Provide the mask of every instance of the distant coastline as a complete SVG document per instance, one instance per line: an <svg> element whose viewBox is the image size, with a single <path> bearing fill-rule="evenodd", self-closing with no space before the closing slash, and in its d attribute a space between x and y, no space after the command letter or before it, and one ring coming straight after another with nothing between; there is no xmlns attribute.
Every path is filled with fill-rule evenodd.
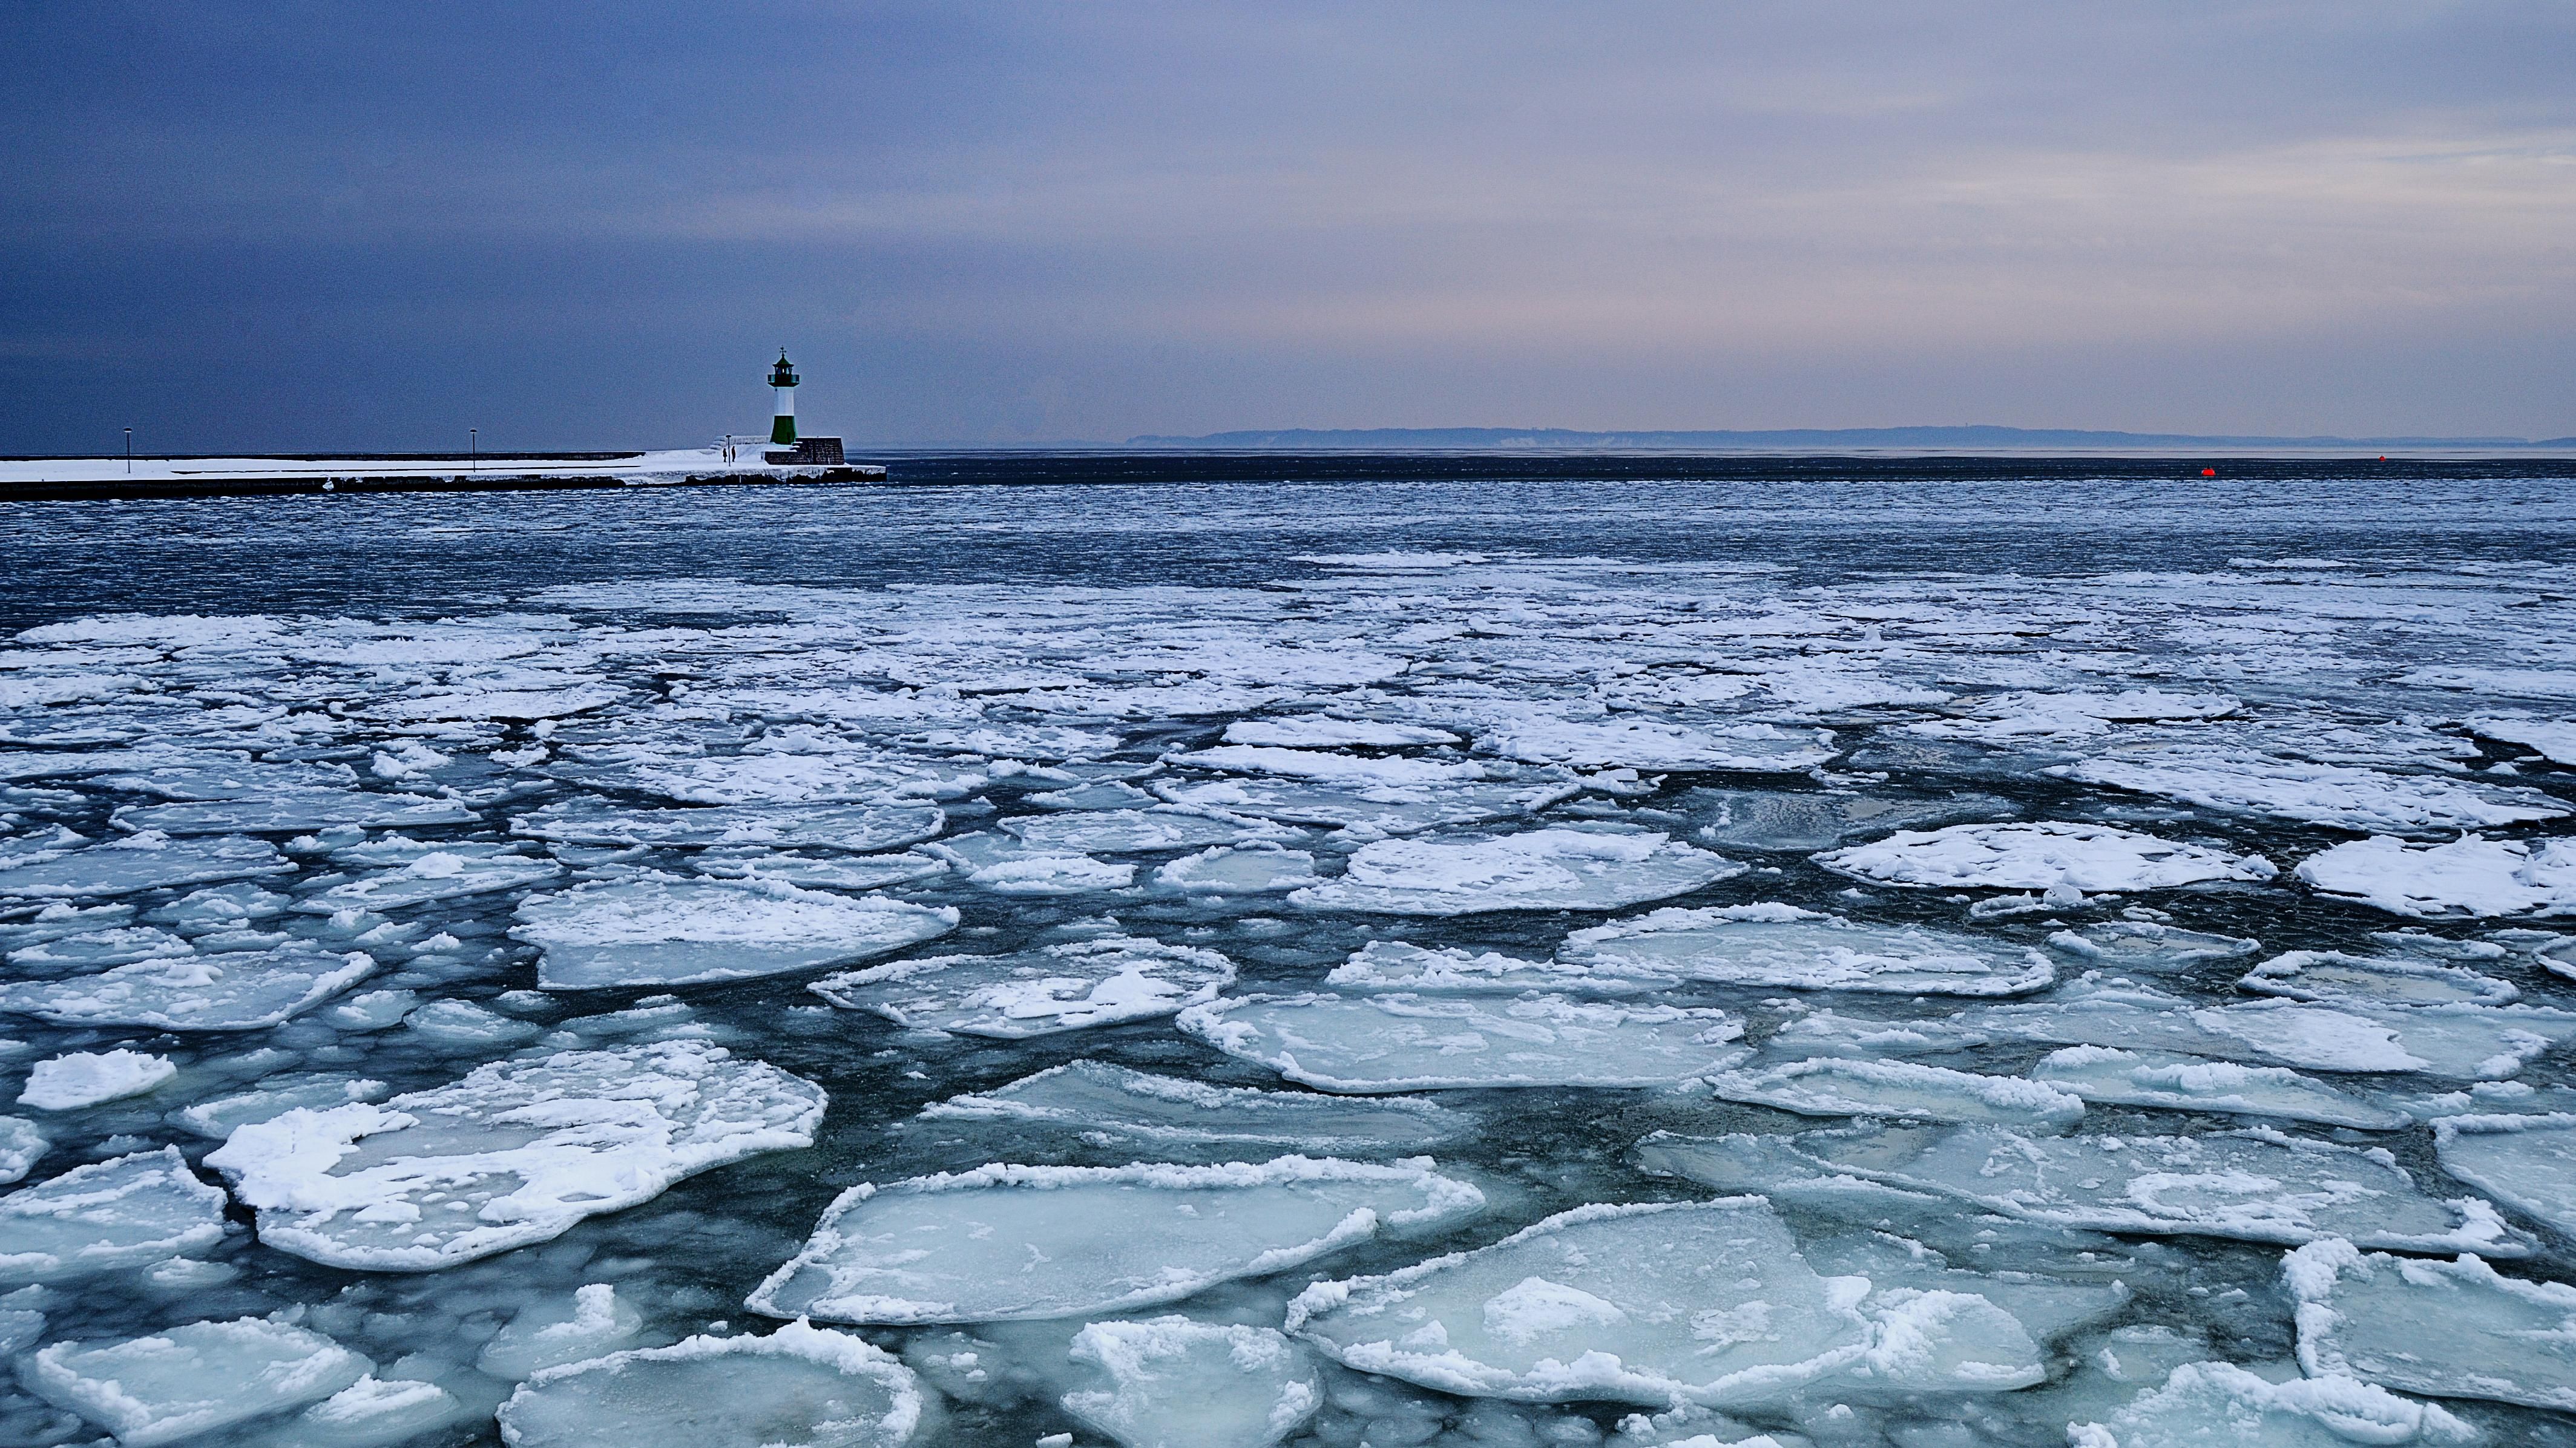
<svg viewBox="0 0 2576 1448"><path fill-rule="evenodd" d="M2576 436L2543 439L2497 436L2393 436L2381 437L2206 435L1967 425L1834 429L1587 431L1555 428L1415 428L1239 430L1191 436L1145 435L1128 438L1127 447L1163 449L1329 450L1530 450L1808 451L1830 449L2023 451L2048 449L2103 450L2377 450L2552 449L2576 451Z"/></svg>

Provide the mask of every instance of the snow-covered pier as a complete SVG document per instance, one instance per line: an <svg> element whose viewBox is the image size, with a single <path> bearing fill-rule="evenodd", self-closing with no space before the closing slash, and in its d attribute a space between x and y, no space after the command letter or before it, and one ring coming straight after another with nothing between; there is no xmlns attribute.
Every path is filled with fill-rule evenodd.
<svg viewBox="0 0 2576 1448"><path fill-rule="evenodd" d="M881 464L770 462L759 448L708 448L663 451L523 454L468 456L437 454L42 458L0 460L0 500L161 498L333 492L525 491L664 486L882 483L887 471Z"/></svg>

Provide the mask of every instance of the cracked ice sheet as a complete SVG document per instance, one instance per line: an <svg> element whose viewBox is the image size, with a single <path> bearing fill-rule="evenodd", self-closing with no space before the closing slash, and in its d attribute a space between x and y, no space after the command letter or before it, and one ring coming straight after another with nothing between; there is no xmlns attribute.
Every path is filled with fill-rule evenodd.
<svg viewBox="0 0 2576 1448"><path fill-rule="evenodd" d="M225 1192L197 1178L175 1146L82 1166L0 1197L0 1284L58 1281L146 1263L207 1248L223 1239Z"/></svg>
<svg viewBox="0 0 2576 1448"><path fill-rule="evenodd" d="M1290 1155L1264 1164L1095 1168L998 1165L848 1191L830 1206L802 1251L754 1290L747 1305L768 1315L883 1324L1001 1321L1125 1311L1181 1300L1219 1282L1285 1271L1390 1229L1410 1234L1456 1223L1481 1211L1485 1198L1474 1186L1435 1173L1426 1158L1379 1166Z"/></svg>
<svg viewBox="0 0 2576 1448"><path fill-rule="evenodd" d="M292 1110L264 1122L242 1124L205 1162L231 1177L235 1196L256 1210L264 1244L328 1265L368 1270L429 1271L554 1238L582 1219L646 1202L680 1179L763 1152L810 1147L825 1104L823 1089L776 1068L694 1041L672 1041L605 1051L568 1051L537 1059L487 1064L454 1084L373 1104Z"/></svg>
<svg viewBox="0 0 2576 1448"><path fill-rule="evenodd" d="M2576 914L2576 840L2557 839L2535 842L2491 840L2471 836L2449 843L2420 848L2384 835L2342 844L2300 862L2296 876L2318 892L2358 900L2387 912L2420 918L2549 917Z"/></svg>
<svg viewBox="0 0 2576 1448"><path fill-rule="evenodd" d="M924 1107L920 1119L932 1121L991 1121L1113 1134L1153 1142L1238 1144L1344 1153L1386 1154L1418 1149L1461 1135L1473 1128L1475 1119L1422 1098L1396 1097L1349 1099L1306 1093L1223 1087L1146 1073L1085 1059L1037 1073L990 1091L959 1096Z"/></svg>
<svg viewBox="0 0 2576 1448"><path fill-rule="evenodd" d="M537 984L548 991L707 983L795 972L861 960L946 935L960 918L953 907L927 907L876 895L855 899L775 881L717 882L651 878L587 884L559 894L529 896L519 903L513 936L542 947Z"/></svg>
<svg viewBox="0 0 2576 1448"><path fill-rule="evenodd" d="M1883 840L1814 856L1815 863L1844 875L1909 888L2046 890L2063 885L2087 892L2129 892L2222 881L2268 882L2278 869L2260 855L2243 856L2105 826L2056 822L2024 824L1962 825L1929 832L1900 831Z"/></svg>
<svg viewBox="0 0 2576 1448"><path fill-rule="evenodd" d="M1724 1011L1587 1002L1531 993L1506 1002L1394 994L1347 998L1328 993L1222 999L1181 1012L1178 1028L1232 1056L1262 1064L1291 1080L1327 1091L1361 1094L1444 1088L1559 1086L1618 1087L1668 1086L1735 1066L1750 1054L1737 1045L1743 1025Z"/></svg>
<svg viewBox="0 0 2576 1448"><path fill-rule="evenodd" d="M1780 1404L1794 1398L2012 1391L2044 1380L2039 1348L2019 1319L1982 1296L1956 1291L1905 1291L1874 1301L1867 1277L1819 1275L1761 1197L1736 1197L1707 1202L1585 1206L1551 1217L1484 1249L1430 1260L1385 1276L1316 1283L1290 1303L1287 1328L1350 1368L1402 1378L1447 1392L1541 1402L1600 1400L1738 1408Z"/></svg>
<svg viewBox="0 0 2576 1448"><path fill-rule="evenodd" d="M2464 1252L2452 1261L2409 1259L2361 1251L2352 1240L2316 1241L2284 1255L2282 1283L2295 1300L2299 1363L2311 1376L2343 1375L2400 1390L2450 1398L2479 1398L2544 1408L2576 1409L2576 1288L2503 1276L2479 1256Z"/></svg>
<svg viewBox="0 0 2576 1448"><path fill-rule="evenodd" d="M1672 841L1660 832L1549 827L1490 837L1380 840L1354 851L1342 877L1290 893L1290 902L1308 909L1437 916L1508 910L1607 910L1683 894L1746 872L1743 864Z"/></svg>
<svg viewBox="0 0 2576 1448"><path fill-rule="evenodd" d="M2445 1172L2567 1235L2576 1236L2576 1113L2540 1115L2456 1115L2434 1122L2437 1158Z"/></svg>
<svg viewBox="0 0 2576 1448"><path fill-rule="evenodd" d="M1573 932L1559 952L1568 963L1609 974L1662 975L1678 980L1756 987L1974 996L2010 996L2041 990L2055 981L2055 967L2040 950L1919 927L1875 926L1775 903L1700 909L1666 909Z"/></svg>
<svg viewBox="0 0 2576 1448"><path fill-rule="evenodd" d="M189 1441L246 1422L329 1397L361 1379L373 1367L369 1360L317 1333L270 1319L193 1322L139 1338L105 1343L57 1343L32 1356L21 1380L35 1393L111 1430L126 1448L148 1448Z"/></svg>
<svg viewBox="0 0 2576 1448"><path fill-rule="evenodd" d="M246 1031L274 1026L343 991L378 968L375 959L363 953L332 954L300 941L271 950L150 959L89 976L0 984L0 1011L30 1016L65 1025L154 1027L174 1031Z"/></svg>
<svg viewBox="0 0 2576 1448"><path fill-rule="evenodd" d="M1219 953L1130 937L1114 937L1057 944L1014 954L922 957L825 977L808 988L843 1008L872 1012L907 1028L1013 1040L1165 1016L1210 1000L1236 977L1233 963Z"/></svg>

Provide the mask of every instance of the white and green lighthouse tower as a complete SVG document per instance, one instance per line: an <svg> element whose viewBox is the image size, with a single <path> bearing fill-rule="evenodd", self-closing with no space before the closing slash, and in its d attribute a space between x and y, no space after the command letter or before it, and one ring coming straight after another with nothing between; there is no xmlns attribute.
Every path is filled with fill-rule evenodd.
<svg viewBox="0 0 2576 1448"><path fill-rule="evenodd" d="M782 347L781 356L772 369L769 381L775 397L773 425L770 441L776 445L793 445L798 439L795 411L795 391L799 378Z"/></svg>

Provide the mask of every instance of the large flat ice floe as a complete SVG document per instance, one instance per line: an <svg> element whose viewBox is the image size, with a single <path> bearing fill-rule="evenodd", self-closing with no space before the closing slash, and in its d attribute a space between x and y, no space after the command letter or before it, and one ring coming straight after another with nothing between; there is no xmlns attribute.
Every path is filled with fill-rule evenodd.
<svg viewBox="0 0 2576 1448"><path fill-rule="evenodd" d="M2211 1448L2220 1444L2260 1445L2264 1448L2343 1448L2347 1445L2467 1445L2485 1439L2476 1427L2435 1405L2407 1399L2354 1378L2337 1374L2278 1381L2230 1363L2211 1361L2175 1366L2161 1386L2143 1392L2104 1421L2070 1424L2068 1442L2075 1448Z"/></svg>
<svg viewBox="0 0 2576 1448"><path fill-rule="evenodd" d="M759 845L786 848L812 847L858 852L893 849L936 837L945 828L946 816L937 806L919 803L822 806L740 806L691 809L636 809L595 797L582 797L549 805L512 820L513 832L541 839L596 846L635 845L702 847Z"/></svg>
<svg viewBox="0 0 2576 1448"><path fill-rule="evenodd" d="M246 1031L274 1026L343 991L377 970L377 961L361 952L334 953L299 942L269 950L161 958L118 966L101 974L46 981L0 983L0 1010L66 1025L157 1028L174 1031Z"/></svg>
<svg viewBox="0 0 2576 1448"><path fill-rule="evenodd" d="M1898 1061L1865 1061L1826 1057L1786 1063L1756 1071L1721 1072L1706 1079L1709 1090L1720 1099L1747 1102L1811 1116L1878 1117L1957 1123L1982 1122L2046 1133L2068 1130L2083 1119L2085 1101L2052 1083L1978 1074Z"/></svg>
<svg viewBox="0 0 2576 1448"><path fill-rule="evenodd" d="M765 1336L697 1336L667 1347L626 1351L542 1371L520 1386L498 1412L501 1431L510 1448L634 1448L641 1444L761 1445L765 1448L895 1448L913 1441L926 1420L926 1397L914 1373L890 1355L855 1336L794 1321Z"/></svg>
<svg viewBox="0 0 2576 1448"><path fill-rule="evenodd" d="M298 868L267 842L238 836L178 841L157 833L147 832L0 869L0 898L61 899L104 898L163 888L290 875Z"/></svg>
<svg viewBox="0 0 2576 1448"><path fill-rule="evenodd" d="M226 1194L196 1177L175 1146L82 1166L0 1197L0 1284L55 1281L141 1264L203 1249L223 1239Z"/></svg>
<svg viewBox="0 0 2576 1448"><path fill-rule="evenodd" d="M1672 987L1678 977L1661 972L1631 972L1566 960L1532 960L1491 951L1477 952L1451 947L1427 948L1398 941L1372 941L1327 975L1325 984L1338 992L1511 995L1532 991L1589 996L1634 996Z"/></svg>
<svg viewBox="0 0 2576 1448"><path fill-rule="evenodd" d="M1531 717L1505 726L1480 743L1500 756L1525 763L1570 765L1587 768L1618 767L1660 771L1800 772L1828 762L1840 752L1829 729L1793 730L1757 723L1711 727L1668 723L1649 719L1570 721Z"/></svg>
<svg viewBox="0 0 2576 1448"><path fill-rule="evenodd" d="M2216 810L2265 816L2356 831L2435 832L2506 825L2564 817L2569 811L2546 793L2532 789L2284 760L2260 755L2197 755L2144 759L2102 758L2051 768L2045 772L2077 781L2176 799Z"/></svg>
<svg viewBox="0 0 2576 1448"><path fill-rule="evenodd" d="M176 1064L164 1056L117 1047L103 1052L71 1052L39 1061L31 1067L17 1101L20 1105L46 1111L71 1111L148 1093L176 1076Z"/></svg>
<svg viewBox="0 0 2576 1448"><path fill-rule="evenodd" d="M1560 952L1564 959L1594 971L1753 987L1862 991L1914 995L2011 996L2043 989L2055 980L2055 965L2039 949L1919 927L1873 926L1786 905L1768 903L1700 909L1666 909L1573 932Z"/></svg>
<svg viewBox="0 0 2576 1448"><path fill-rule="evenodd" d="M134 1339L97 1343L60 1342L35 1353L21 1373L21 1381L38 1395L105 1427L130 1448L187 1442L331 1397L356 1383L372 1369L369 1360L318 1333L269 1319L193 1322Z"/></svg>
<svg viewBox="0 0 2576 1448"><path fill-rule="evenodd" d="M1126 854L1244 844L1252 841L1300 838L1299 832L1252 821L1223 819L1166 807L1070 812L1005 819L1001 827L1032 849L1081 853Z"/></svg>
<svg viewBox="0 0 2576 1448"><path fill-rule="evenodd" d="M1394 994L1347 997L1328 992L1223 999L1181 1012L1179 1028L1230 1055L1267 1066L1292 1081L1334 1092L1367 1093L1447 1088L1556 1086L1639 1087L1671 1085L1736 1065L1750 1054L1735 1044L1743 1034L1742 1022L1720 1010L1588 1002L1535 993L1504 1001Z"/></svg>
<svg viewBox="0 0 2576 1448"><path fill-rule="evenodd" d="M2437 1156L2445 1172L2566 1235L2576 1236L2576 1114L2554 1113L2543 1115L2476 1114L2451 1117L2434 1122Z"/></svg>
<svg viewBox="0 0 2576 1448"><path fill-rule="evenodd" d="M685 1177L763 1152L810 1146L825 1103L822 1089L762 1062L737 1060L724 1049L692 1041L671 1041L604 1051L568 1051L539 1059L488 1064L452 1085L369 1103L296 1110L239 1128L206 1162L231 1178L236 1197L256 1210L264 1244L329 1265L373 1270L428 1271L553 1238L587 1217L636 1205Z"/></svg>
<svg viewBox="0 0 2576 1448"><path fill-rule="evenodd" d="M1094 1370L1099 1386L1086 1385L1064 1395L1061 1404L1076 1420L1130 1448L1270 1448L1302 1427L1324 1405L1324 1390L1314 1363L1304 1349L1274 1329L1233 1324L1206 1324L1173 1315L1149 1320L1089 1323L1074 1335L1069 1356Z"/></svg>
<svg viewBox="0 0 2576 1448"><path fill-rule="evenodd" d="M2054 1051L2032 1068L2031 1079L2089 1102L2301 1121L2367 1130L2388 1131L2410 1124L2410 1114L2361 1099L2287 1068L2256 1066L2165 1052L2141 1052L2083 1044Z"/></svg>
<svg viewBox="0 0 2576 1448"><path fill-rule="evenodd" d="M2543 1408L2576 1409L2576 1287L2502 1276L2480 1256L2464 1253L2449 1262L2362 1252L2351 1240L2316 1241L2284 1257L2282 1282L2295 1302L2299 1361L2308 1373L2349 1376L2399 1390L2442 1397L2487 1399Z"/></svg>
<svg viewBox="0 0 2576 1448"><path fill-rule="evenodd" d="M1485 838L1394 839L1366 844L1351 855L1344 876L1293 892L1290 901L1307 909L1436 916L1508 910L1607 910L1683 894L1743 873L1746 865L1671 840L1662 833L1548 827Z"/></svg>
<svg viewBox="0 0 2576 1448"><path fill-rule="evenodd" d="M1578 791L1574 783L1443 783L1437 787L1339 784L1273 779L1220 779L1200 782L1157 781L1151 786L1156 796L1182 807L1289 823L1329 826L1394 835L1438 827L1500 820L1528 813Z"/></svg>
<svg viewBox="0 0 2576 1448"><path fill-rule="evenodd" d="M699 984L795 972L866 959L939 937L955 927L959 915L953 907L927 907L876 895L856 899L776 881L716 882L655 878L587 884L566 892L529 896L520 903L513 935L542 947L538 984L555 990Z"/></svg>
<svg viewBox="0 0 2576 1448"><path fill-rule="evenodd" d="M1401 1154L1457 1137L1472 1129L1475 1119L1420 1098L1388 1097L1359 1099L1220 1086L1137 1071L1085 1059L1049 1069L988 1091L953 1097L923 1108L926 1121L992 1121L1023 1129L1043 1126L1154 1142L1238 1145L1347 1154Z"/></svg>
<svg viewBox="0 0 2576 1448"><path fill-rule="evenodd" d="M2339 845L2300 862L2296 876L2320 893L2358 900L2392 913L2421 918L2469 918L2576 915L2576 840L2558 839L2534 842L2467 837L2445 844L2415 847L2395 838L2378 836Z"/></svg>
<svg viewBox="0 0 2576 1448"><path fill-rule="evenodd" d="M1209 1001L1236 977L1233 963L1217 952L1117 936L1056 944L1013 954L922 957L825 977L808 987L838 1006L875 1013L908 1028L1007 1039L1016 1039L1172 1015L1184 1008Z"/></svg>
<svg viewBox="0 0 2576 1448"><path fill-rule="evenodd" d="M350 909L386 911L434 902L515 890L557 879L565 872L556 862L519 853L516 846L469 842L426 842L388 837L332 852L333 863L372 871L339 881L296 901L292 908L302 913L331 914Z"/></svg>
<svg viewBox="0 0 2576 1448"><path fill-rule="evenodd" d="M1223 1281L1284 1271L1389 1228L1421 1230L1456 1222L1483 1208L1477 1188L1434 1172L1426 1159L1381 1166L1291 1156L1256 1165L1089 1168L1002 1166L849 1190L831 1205L801 1252L754 1290L748 1305L769 1315L884 1324L997 1321L1126 1311L1177 1301Z"/></svg>
<svg viewBox="0 0 2576 1448"><path fill-rule="evenodd" d="M1417 787L1485 779L1486 768L1470 761L1404 757L1367 757L1322 750L1228 744L1166 756L1168 762L1197 768L1310 780L1346 786Z"/></svg>
<svg viewBox="0 0 2576 1448"><path fill-rule="evenodd" d="M2085 892L2140 891L2222 881L2267 882L2278 870L2260 855L2243 856L2106 826L2056 822L1960 825L1927 832L1901 831L1879 841L1814 856L1817 863L1836 872L1884 884L1919 888L2048 890L2063 886Z"/></svg>

